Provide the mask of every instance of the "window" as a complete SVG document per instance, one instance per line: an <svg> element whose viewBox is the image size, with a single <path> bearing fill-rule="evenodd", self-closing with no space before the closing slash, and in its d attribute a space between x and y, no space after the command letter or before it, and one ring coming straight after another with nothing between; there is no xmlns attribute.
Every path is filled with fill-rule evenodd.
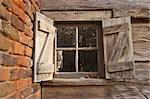
<svg viewBox="0 0 150 99"><path fill-rule="evenodd" d="M97 42L98 29L98 25L97 24L92 22L78 23L71 23L68 22L64 23L57 23L56 25L57 29L56 46L56 67L58 72L97 72L98 68L98 64L97 59L98 61L97 55L97 51L98 47Z"/></svg>
<svg viewBox="0 0 150 99"><path fill-rule="evenodd" d="M34 45L35 47L33 61L34 59L34 81L36 82L47 81L52 80L54 76L56 77L57 75L53 75L55 71L58 71L57 74L64 74L68 74L66 76L70 75L70 77L74 76L75 77L94 77L93 74L95 74L99 77L104 77L107 79L119 79L134 78L134 64L132 40L131 25L130 17L117 18L113 18L102 20L98 20L100 21L96 23L89 19L93 22L76 23L76 22L72 23L68 22L64 23L61 22L56 24L58 32L56 34L56 29L54 26L54 21L48 17L36 11L35 22L35 34ZM54 46L54 41L55 43L55 49ZM88 75L90 71L90 75L86 76Z"/></svg>

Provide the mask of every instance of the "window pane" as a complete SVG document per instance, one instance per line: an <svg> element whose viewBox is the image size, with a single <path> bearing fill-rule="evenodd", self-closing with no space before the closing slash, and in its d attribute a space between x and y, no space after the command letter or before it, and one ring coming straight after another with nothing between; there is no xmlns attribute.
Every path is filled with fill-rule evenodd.
<svg viewBox="0 0 150 99"><path fill-rule="evenodd" d="M98 68L97 61L97 51L79 51L79 71L82 72L97 72L97 66Z"/></svg>
<svg viewBox="0 0 150 99"><path fill-rule="evenodd" d="M76 40L75 39L76 35L75 37L76 31L76 27L74 26L75 27L71 26L66 25L62 26L58 26L57 35L57 42L58 42L57 46L60 47L75 47L75 42Z"/></svg>
<svg viewBox="0 0 150 99"><path fill-rule="evenodd" d="M96 26L92 25L88 25L90 26L80 26L79 29L79 47L96 47Z"/></svg>
<svg viewBox="0 0 150 99"><path fill-rule="evenodd" d="M75 72L75 51L57 51L57 65L58 71L63 72Z"/></svg>

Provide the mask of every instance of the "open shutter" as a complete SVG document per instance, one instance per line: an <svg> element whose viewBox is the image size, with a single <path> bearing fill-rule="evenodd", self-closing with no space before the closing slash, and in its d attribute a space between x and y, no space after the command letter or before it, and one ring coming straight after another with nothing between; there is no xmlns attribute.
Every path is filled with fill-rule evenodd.
<svg viewBox="0 0 150 99"><path fill-rule="evenodd" d="M56 28L52 25L55 24L52 22L54 21L49 18L38 12L36 12L35 25L35 42L34 65L34 81L37 82L45 81L50 80L53 78L54 66L54 41Z"/></svg>
<svg viewBox="0 0 150 99"><path fill-rule="evenodd" d="M111 79L117 79L124 78L122 79L129 78L134 78L134 68L133 47L132 43L131 22L130 17L126 17L122 18L115 18L104 20L102 22L103 33L104 45L104 52L105 62L106 78Z"/></svg>

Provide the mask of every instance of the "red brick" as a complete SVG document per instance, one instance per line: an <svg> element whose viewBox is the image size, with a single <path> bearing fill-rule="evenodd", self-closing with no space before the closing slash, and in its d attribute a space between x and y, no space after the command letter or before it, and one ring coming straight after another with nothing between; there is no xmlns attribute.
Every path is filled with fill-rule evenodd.
<svg viewBox="0 0 150 99"><path fill-rule="evenodd" d="M8 69L0 68L0 81L3 81L11 79L10 78L10 70Z"/></svg>
<svg viewBox="0 0 150 99"><path fill-rule="evenodd" d="M11 82L1 82L0 85L0 97L3 97L9 94L14 92L16 90L15 85Z"/></svg>
<svg viewBox="0 0 150 99"><path fill-rule="evenodd" d="M0 4L0 18L1 18L5 20L10 20L11 15L10 14L4 6Z"/></svg>
<svg viewBox="0 0 150 99"><path fill-rule="evenodd" d="M19 9L19 15L18 15L21 20L25 23L26 19L25 15L26 15L24 11L21 9Z"/></svg>
<svg viewBox="0 0 150 99"><path fill-rule="evenodd" d="M32 22L30 17L26 14L25 17L25 21L26 25L30 27L31 28L33 28L33 22Z"/></svg>
<svg viewBox="0 0 150 99"><path fill-rule="evenodd" d="M13 10L13 4L12 0L3 0L2 4L6 7L7 7L8 10L11 11Z"/></svg>
<svg viewBox="0 0 150 99"><path fill-rule="evenodd" d="M32 56L32 49L30 47L26 46L25 49L25 55L26 55L30 57Z"/></svg>
<svg viewBox="0 0 150 99"><path fill-rule="evenodd" d="M40 84L33 84L32 87L33 89L33 93L36 93L37 91L41 90Z"/></svg>
<svg viewBox="0 0 150 99"><path fill-rule="evenodd" d="M28 79L24 78L26 79L21 79L14 82L16 82L16 86L18 90L28 87Z"/></svg>
<svg viewBox="0 0 150 99"><path fill-rule="evenodd" d="M10 41L0 34L0 50L5 51L9 50L12 45L12 43Z"/></svg>
<svg viewBox="0 0 150 99"><path fill-rule="evenodd" d="M30 87L26 88L20 93L22 93L22 97L26 98L27 97L31 95L32 93L32 88Z"/></svg>
<svg viewBox="0 0 150 99"><path fill-rule="evenodd" d="M25 27L23 22L18 18L19 17L13 14L11 17L11 21L12 25L18 29L19 30L23 32Z"/></svg>
<svg viewBox="0 0 150 99"><path fill-rule="evenodd" d="M18 56L17 59L17 65L28 67L31 67L31 59L29 57L23 56Z"/></svg>
<svg viewBox="0 0 150 99"><path fill-rule="evenodd" d="M25 31L24 31L26 35L32 38L33 38L33 32L31 28L32 27L30 27L26 25L25 26Z"/></svg>
<svg viewBox="0 0 150 99"><path fill-rule="evenodd" d="M13 3L13 12L17 15L19 15L19 9L20 9L17 5Z"/></svg>
<svg viewBox="0 0 150 99"><path fill-rule="evenodd" d="M34 18L31 7L31 4L29 0L24 0L25 2L25 4L24 9L27 14L28 14L32 21L33 19L34 21Z"/></svg>
<svg viewBox="0 0 150 99"><path fill-rule="evenodd" d="M36 99L36 95L35 94L33 94L31 95L26 99Z"/></svg>
<svg viewBox="0 0 150 99"><path fill-rule="evenodd" d="M20 41L19 34L18 35L18 30L13 27L9 22L5 21L2 22L4 33L5 35L14 40L19 41Z"/></svg>
<svg viewBox="0 0 150 99"><path fill-rule="evenodd" d="M23 6L24 3L23 0L12 0L15 4L21 8L24 8L24 4Z"/></svg>
<svg viewBox="0 0 150 99"><path fill-rule="evenodd" d="M36 97L36 99L41 99L41 91L40 90L35 93Z"/></svg>
<svg viewBox="0 0 150 99"><path fill-rule="evenodd" d="M19 55L24 55L24 45L21 44L17 42L13 42L13 45L11 49L10 48L10 53L16 54Z"/></svg>
<svg viewBox="0 0 150 99"><path fill-rule="evenodd" d="M11 72L11 76L10 79L13 80L24 78L33 76L32 75L32 70L30 69L19 69L15 68L10 71Z"/></svg>
<svg viewBox="0 0 150 99"><path fill-rule="evenodd" d="M38 11L39 10L39 6L37 5L36 0L31 0L32 4L32 5L35 9L36 10Z"/></svg>
<svg viewBox="0 0 150 99"><path fill-rule="evenodd" d="M28 46L30 46L28 45L32 42L32 38L22 33L18 33L20 34L20 42Z"/></svg>
<svg viewBox="0 0 150 99"><path fill-rule="evenodd" d="M17 63L17 59L14 57L8 54L2 53L0 51L0 64L7 65L5 66L10 65L8 66L15 65Z"/></svg>

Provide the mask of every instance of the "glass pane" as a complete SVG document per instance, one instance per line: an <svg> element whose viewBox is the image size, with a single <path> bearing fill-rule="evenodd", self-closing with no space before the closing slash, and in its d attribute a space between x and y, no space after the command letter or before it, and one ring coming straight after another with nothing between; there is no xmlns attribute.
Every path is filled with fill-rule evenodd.
<svg viewBox="0 0 150 99"><path fill-rule="evenodd" d="M80 26L79 29L79 47L96 47L96 26L92 25L87 26L89 25L85 26Z"/></svg>
<svg viewBox="0 0 150 99"><path fill-rule="evenodd" d="M79 71L82 72L97 72L97 66L98 68L97 59L97 51L79 51Z"/></svg>
<svg viewBox="0 0 150 99"><path fill-rule="evenodd" d="M75 51L57 51L57 68L58 70L56 71L65 72L75 72Z"/></svg>
<svg viewBox="0 0 150 99"><path fill-rule="evenodd" d="M75 37L76 31L76 27L64 25L65 26L58 26L57 35L57 46L60 47L75 47L75 42L76 40L75 39L76 35Z"/></svg>

